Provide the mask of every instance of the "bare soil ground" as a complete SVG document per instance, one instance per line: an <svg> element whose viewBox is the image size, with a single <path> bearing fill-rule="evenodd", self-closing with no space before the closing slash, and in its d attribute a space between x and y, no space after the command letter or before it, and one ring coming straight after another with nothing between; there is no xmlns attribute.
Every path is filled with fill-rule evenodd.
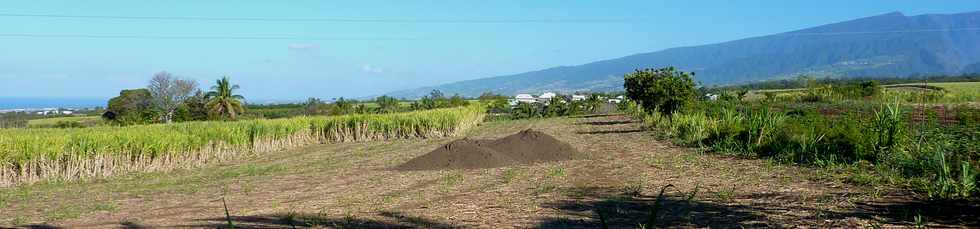
<svg viewBox="0 0 980 229"><path fill-rule="evenodd" d="M487 123L468 132L469 138L500 138L528 128L540 130L574 146L585 158L576 160L497 168L441 171L396 171L392 168L454 140L394 141L321 145L262 155L195 170L137 175L79 183L50 183L0 190L0 225L41 228L76 228L223 227L227 225L223 198L233 224L241 228L282 228L305 227L349 228L436 228L459 227L498 228L600 228L600 212L611 228L633 228L649 219L652 206L658 205L656 225L675 227L907 227L915 224L917 216L930 226L977 227L980 208L962 203L930 203L912 200L907 193L849 185L820 174L820 170L772 163L768 161L699 153L658 140L625 117L612 115ZM655 204L657 194L668 184L662 200Z"/></svg>

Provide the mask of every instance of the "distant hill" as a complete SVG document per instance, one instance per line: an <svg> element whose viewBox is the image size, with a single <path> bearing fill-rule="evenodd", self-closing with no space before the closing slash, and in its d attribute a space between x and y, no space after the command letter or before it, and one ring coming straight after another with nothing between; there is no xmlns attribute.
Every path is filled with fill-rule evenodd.
<svg viewBox="0 0 980 229"><path fill-rule="evenodd" d="M696 73L696 80L705 85L734 84L792 77L803 74L819 77L890 76L902 76L932 74L954 74L980 71L980 12L907 16L897 12L783 33L700 46L674 48L574 66L558 67L518 74L463 81L441 85L393 92L386 94L397 97L413 98L425 95L435 88L445 93L476 96L485 91L507 94L522 93L622 90L623 74L642 68L673 66Z"/></svg>

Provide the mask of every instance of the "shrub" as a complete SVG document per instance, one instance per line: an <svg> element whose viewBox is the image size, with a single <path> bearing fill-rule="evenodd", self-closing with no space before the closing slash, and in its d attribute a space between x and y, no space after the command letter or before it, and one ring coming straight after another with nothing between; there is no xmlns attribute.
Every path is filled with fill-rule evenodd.
<svg viewBox="0 0 980 229"><path fill-rule="evenodd" d="M536 118L541 117L541 114L539 105L530 103L520 102L513 110L513 118L518 119L523 119Z"/></svg>
<svg viewBox="0 0 980 229"><path fill-rule="evenodd" d="M694 100L696 96L695 84L692 78L693 73L689 73L678 71L672 67L667 68L638 70L625 76L625 81L624 85L627 97L639 103L643 107L648 108L654 108L668 116L679 110Z"/></svg>

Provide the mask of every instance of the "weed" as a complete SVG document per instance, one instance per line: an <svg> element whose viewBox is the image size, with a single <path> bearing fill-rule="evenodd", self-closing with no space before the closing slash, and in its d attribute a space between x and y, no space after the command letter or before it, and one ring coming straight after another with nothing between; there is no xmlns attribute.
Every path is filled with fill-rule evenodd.
<svg viewBox="0 0 980 229"><path fill-rule="evenodd" d="M518 169L514 168L509 168L503 171L502 176L501 176L504 183L509 183L513 181L519 174L520 172Z"/></svg>
<svg viewBox="0 0 980 229"><path fill-rule="evenodd" d="M559 165L554 167L549 170L548 175L551 177L562 177L566 175L565 168Z"/></svg>
<svg viewBox="0 0 980 229"><path fill-rule="evenodd" d="M551 183L545 182L546 183L542 183L535 187L534 192L535 195L550 193L555 191L559 188L557 186Z"/></svg>
<svg viewBox="0 0 980 229"><path fill-rule="evenodd" d="M460 183L462 179L463 178L461 174L455 173L451 173L444 176L443 176L441 180L443 185L448 186L454 186Z"/></svg>
<svg viewBox="0 0 980 229"><path fill-rule="evenodd" d="M99 203L95 205L93 209L96 211L102 211L113 212L117 210L117 206L113 203L105 202L107 203Z"/></svg>
<svg viewBox="0 0 980 229"><path fill-rule="evenodd" d="M719 190L716 194L719 199L728 200L730 200L735 197L734 196L736 189L735 184L733 184L731 189L725 189Z"/></svg>
<svg viewBox="0 0 980 229"><path fill-rule="evenodd" d="M227 228L232 229L230 228L235 228L234 224L230 215L230 211L229 210L226 202L224 197L221 198L222 202L226 216L227 226Z"/></svg>
<svg viewBox="0 0 980 229"><path fill-rule="evenodd" d="M639 182L628 182L628 183L624 185L623 191L624 195L629 196L639 196L642 194L643 184Z"/></svg>
<svg viewBox="0 0 980 229"><path fill-rule="evenodd" d="M916 216L914 216L914 221L915 223L914 228L919 229L923 229L928 227L924 226L926 225L926 222L924 218L921 214L916 214Z"/></svg>
<svg viewBox="0 0 980 229"><path fill-rule="evenodd" d="M23 225L28 223L28 221L26 218L18 216L19 217L13 217L15 218L11 219L10 224L13 225L17 226L18 225Z"/></svg>
<svg viewBox="0 0 980 229"><path fill-rule="evenodd" d="M645 224L639 225L644 228L653 228L657 224L657 220L659 216L659 210L662 204L664 194L667 188L674 187L672 184L669 184L663 187L662 187L651 208L648 220Z"/></svg>

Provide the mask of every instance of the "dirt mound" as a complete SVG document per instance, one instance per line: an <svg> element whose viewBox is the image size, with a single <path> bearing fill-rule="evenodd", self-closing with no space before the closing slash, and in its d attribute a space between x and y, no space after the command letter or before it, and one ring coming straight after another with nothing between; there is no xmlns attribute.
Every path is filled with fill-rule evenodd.
<svg viewBox="0 0 980 229"><path fill-rule="evenodd" d="M455 169L490 168L521 164L528 164L540 162L567 160L576 158L579 154L571 145L560 141L549 135L539 131L528 129L503 138L492 140L479 140L465 139L457 140L438 148L427 154L415 158L395 168L397 170L430 170Z"/></svg>

